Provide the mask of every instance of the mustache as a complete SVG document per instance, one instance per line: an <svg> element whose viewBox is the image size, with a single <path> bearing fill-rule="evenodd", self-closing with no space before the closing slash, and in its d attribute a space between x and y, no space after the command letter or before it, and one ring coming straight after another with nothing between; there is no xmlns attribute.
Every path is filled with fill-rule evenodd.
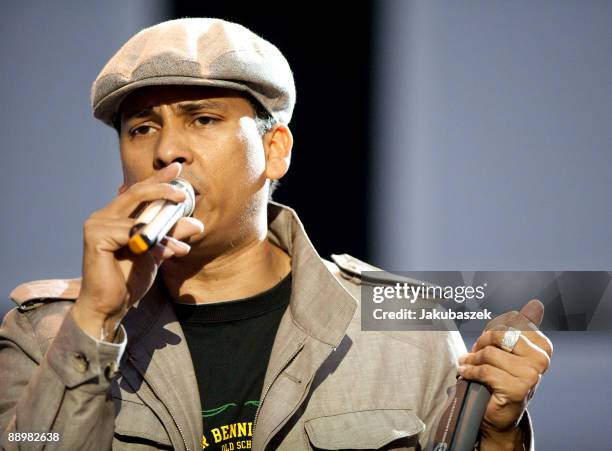
<svg viewBox="0 0 612 451"><path fill-rule="evenodd" d="M201 193L204 185L204 178L200 175L196 173L192 170L183 167L179 176L179 178L182 178L188 181L192 185L194 189L197 193Z"/></svg>

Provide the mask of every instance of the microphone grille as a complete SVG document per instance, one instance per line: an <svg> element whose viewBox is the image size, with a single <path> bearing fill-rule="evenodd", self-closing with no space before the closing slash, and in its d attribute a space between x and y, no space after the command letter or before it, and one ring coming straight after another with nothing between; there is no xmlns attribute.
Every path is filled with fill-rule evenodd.
<svg viewBox="0 0 612 451"><path fill-rule="evenodd" d="M169 182L171 184L182 190L187 194L187 198L184 202L185 208L184 216L189 216L193 213L195 206L195 195L194 190L192 186L189 182L185 180L180 178L176 178Z"/></svg>

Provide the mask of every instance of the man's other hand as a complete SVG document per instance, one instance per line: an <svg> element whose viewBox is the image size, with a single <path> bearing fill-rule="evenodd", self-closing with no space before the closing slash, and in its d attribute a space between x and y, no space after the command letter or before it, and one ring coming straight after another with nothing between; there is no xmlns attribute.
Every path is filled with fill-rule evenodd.
<svg viewBox="0 0 612 451"><path fill-rule="evenodd" d="M490 401L487 406L481 428L481 449L522 449L521 438L518 424L543 375L549 367L553 349L551 341L541 332L534 327L535 331L521 328L522 332L511 353L503 350L501 344L506 330L487 330L478 338L471 351L459 358L459 374L465 379L477 381L489 387L492 394ZM534 325L539 325L543 315L543 305L538 301L530 301L519 312Z"/></svg>

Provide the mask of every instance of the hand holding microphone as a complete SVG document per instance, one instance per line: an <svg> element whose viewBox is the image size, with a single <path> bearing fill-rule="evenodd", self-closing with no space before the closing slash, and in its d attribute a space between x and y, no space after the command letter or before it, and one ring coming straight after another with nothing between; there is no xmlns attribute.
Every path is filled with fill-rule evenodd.
<svg viewBox="0 0 612 451"><path fill-rule="evenodd" d="M83 229L83 258L81 290L72 312L77 323L84 331L97 338L112 340L120 321L132 305L143 297L151 287L161 264L168 258L186 256L191 247L183 241L203 231L204 225L195 218L185 216L192 213L194 201L193 189L180 182L171 182L180 176L182 166L178 163L172 163L148 178L125 189L107 205L94 213L85 221ZM144 249L139 255L131 251L130 240L136 241L141 236L142 243L132 245L138 250ZM143 204L149 204L135 220L133 216Z"/></svg>
<svg viewBox="0 0 612 451"><path fill-rule="evenodd" d="M522 447L523 438L518 423L542 376L549 366L553 348L549 339L538 328L544 315L544 306L539 300L531 300L518 312L508 312L490 321L470 352L459 358L459 380L449 393L449 397L427 450L471 451L480 433L481 449L502 449L513 446Z"/></svg>

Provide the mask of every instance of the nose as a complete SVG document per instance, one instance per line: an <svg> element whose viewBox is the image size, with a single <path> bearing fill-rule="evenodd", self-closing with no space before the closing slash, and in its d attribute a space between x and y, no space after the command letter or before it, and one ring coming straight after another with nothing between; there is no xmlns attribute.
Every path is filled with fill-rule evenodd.
<svg viewBox="0 0 612 451"><path fill-rule="evenodd" d="M193 156L189 145L184 135L178 127L171 124L164 124L159 136L159 139L156 146L154 165L155 169L160 169L174 162L185 163L189 164L193 161Z"/></svg>

